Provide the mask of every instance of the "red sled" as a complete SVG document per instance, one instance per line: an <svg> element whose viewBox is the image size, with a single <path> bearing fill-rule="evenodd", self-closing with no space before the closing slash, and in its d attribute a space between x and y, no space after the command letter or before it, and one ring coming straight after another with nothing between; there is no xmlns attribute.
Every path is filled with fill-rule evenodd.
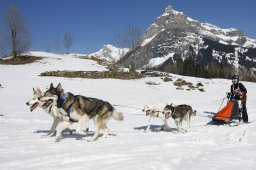
<svg viewBox="0 0 256 170"><path fill-rule="evenodd" d="M212 119L213 121L222 122L226 122L226 123L230 122L230 121L235 119L239 120L240 118L239 114L241 113L239 107L238 101L234 100L233 100L229 102L226 106L216 113Z"/></svg>

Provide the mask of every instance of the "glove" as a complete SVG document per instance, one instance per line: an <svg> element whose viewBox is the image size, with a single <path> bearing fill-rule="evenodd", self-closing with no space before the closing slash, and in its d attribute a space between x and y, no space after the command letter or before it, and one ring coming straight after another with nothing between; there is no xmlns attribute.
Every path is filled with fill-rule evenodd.
<svg viewBox="0 0 256 170"><path fill-rule="evenodd" d="M229 99L231 97L231 93L229 92L226 93L227 96L225 96Z"/></svg>

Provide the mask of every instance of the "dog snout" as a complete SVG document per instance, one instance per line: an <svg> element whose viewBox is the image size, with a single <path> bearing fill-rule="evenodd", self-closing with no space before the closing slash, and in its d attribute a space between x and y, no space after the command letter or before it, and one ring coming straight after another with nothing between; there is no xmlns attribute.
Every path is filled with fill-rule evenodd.
<svg viewBox="0 0 256 170"><path fill-rule="evenodd" d="M26 105L29 106L29 102L26 102Z"/></svg>

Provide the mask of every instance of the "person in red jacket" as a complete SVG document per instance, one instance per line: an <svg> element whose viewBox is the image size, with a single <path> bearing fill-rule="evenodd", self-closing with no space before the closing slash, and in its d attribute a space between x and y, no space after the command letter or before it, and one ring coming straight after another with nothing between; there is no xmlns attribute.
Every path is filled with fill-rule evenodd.
<svg viewBox="0 0 256 170"><path fill-rule="evenodd" d="M231 92L230 101L233 100L241 100L242 108L243 112L242 113L242 118L244 123L248 123L248 117L246 105L247 96L246 93L247 95L247 90L243 84L239 82L239 77L238 75L234 75L232 78Z"/></svg>

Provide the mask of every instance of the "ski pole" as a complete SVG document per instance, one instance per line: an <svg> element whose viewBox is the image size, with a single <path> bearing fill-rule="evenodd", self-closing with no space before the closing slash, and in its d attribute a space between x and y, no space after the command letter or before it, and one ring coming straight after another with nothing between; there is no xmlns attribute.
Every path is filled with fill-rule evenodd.
<svg viewBox="0 0 256 170"><path fill-rule="evenodd" d="M218 110L219 111L226 97L224 97L220 106Z"/></svg>

